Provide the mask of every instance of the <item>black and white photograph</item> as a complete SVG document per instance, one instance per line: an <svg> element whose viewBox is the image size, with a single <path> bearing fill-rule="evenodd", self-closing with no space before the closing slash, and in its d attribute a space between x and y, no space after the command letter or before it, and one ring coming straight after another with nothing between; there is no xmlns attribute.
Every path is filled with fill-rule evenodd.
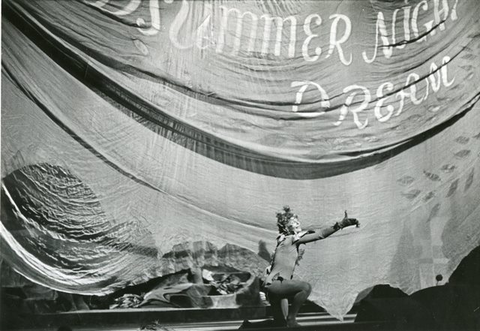
<svg viewBox="0 0 480 331"><path fill-rule="evenodd" d="M480 0L1 0L1 134L0 331L179 331L286 330L348 331L371 330L480 330Z"/></svg>

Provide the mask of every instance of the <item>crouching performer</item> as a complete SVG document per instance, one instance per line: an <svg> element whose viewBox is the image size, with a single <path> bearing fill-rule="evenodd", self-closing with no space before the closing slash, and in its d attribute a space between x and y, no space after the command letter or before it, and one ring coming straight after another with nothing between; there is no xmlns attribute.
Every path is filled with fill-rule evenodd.
<svg viewBox="0 0 480 331"><path fill-rule="evenodd" d="M357 219L349 218L346 211L343 219L331 226L322 229L305 231L302 230L297 215L292 213L291 209L287 206L285 206L282 213L277 213L277 225L279 230L279 234L277 238L277 244L272 259L271 264L266 271L266 276L264 284L264 290L267 295L271 306L274 319L272 326L280 326L295 327L300 326L297 322L296 317L301 307L311 293L311 285L303 281L292 279L295 267L298 261L299 255L299 246L311 242L327 238L334 233L346 227L354 225L358 227L359 223ZM252 323L245 321L241 328L268 326L265 322Z"/></svg>

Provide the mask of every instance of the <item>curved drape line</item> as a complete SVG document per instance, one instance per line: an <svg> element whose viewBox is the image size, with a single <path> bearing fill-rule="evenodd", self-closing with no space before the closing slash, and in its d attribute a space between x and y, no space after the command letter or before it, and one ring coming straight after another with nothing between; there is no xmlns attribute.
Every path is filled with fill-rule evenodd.
<svg viewBox="0 0 480 331"><path fill-rule="evenodd" d="M250 102L246 99L228 99L206 91L199 91L189 87L184 84L174 76L164 73L160 76L156 73L141 69L121 62L112 57L109 57L94 49L86 47L58 29L47 21L37 17L36 19L40 23L54 35L62 38L70 44L102 64L129 74L136 77L144 79L167 86L173 90L211 105L231 106L242 106L241 112L250 113L260 117L272 117L291 120L304 120L309 117L302 116L302 112L290 112L279 110L271 110L271 107L294 106L290 103L286 102ZM85 67L84 73L86 76L88 64L82 57L72 51L61 45L52 38L48 39L48 34L41 36L52 43L50 44L66 54L70 52L70 57L79 61L78 64ZM439 26L445 22L443 19L439 24L434 25L431 29L421 33L418 38L407 41L406 43L411 43L424 37L434 32ZM22 10L11 8L18 16L27 22L28 18L22 14ZM329 98L321 101L331 101L336 99L343 95L343 93L333 95ZM340 103L326 110L327 113L336 110L343 105ZM421 80L438 71L446 64L443 64L434 71L426 75L421 77ZM389 44L387 45L379 45L379 48L395 47L398 44ZM398 90L386 93L382 98L395 94ZM380 97L373 98L370 103L374 103L380 99ZM404 89L416 83L412 82L400 89ZM351 106L362 103L359 101L353 101ZM303 105L308 105L314 102L304 102ZM30 24L34 29L36 25L31 22ZM458 53L451 57L452 61L458 54ZM5 8L10 8L8 1ZM89 6L96 10L100 10L93 6ZM259 111L252 110L253 107ZM87 65L81 65L82 62ZM101 76L107 80L107 77ZM104 14L107 12L100 11ZM125 24L126 22L120 21Z"/></svg>
<svg viewBox="0 0 480 331"><path fill-rule="evenodd" d="M42 220L50 223L39 223L38 220L38 215L32 215L26 208L22 213L18 207L15 199L23 200L30 195L24 191L28 188L34 192L45 192L42 196L47 196L50 198L45 200L44 210L52 210L60 207L58 205L69 205L67 212L76 208L68 204L73 200L68 197L64 203L56 201L49 205L48 202L52 202L51 197L58 197L58 195L48 194L50 189L46 186L43 188L36 187L35 184L39 185L43 182L37 181L32 177L27 183L28 172L33 168L40 169L44 169L60 168L44 163L31 166L27 166L15 171L2 179L2 211L5 207L5 215L8 215L9 211L15 210L17 215L23 215L24 223L43 235L49 236L53 239L71 243L78 243L87 242L90 244L102 244L119 251L121 250L147 256L153 257L157 257L157 249L135 243L128 238L120 243L118 239L126 225L107 222L100 225L97 223L88 222L83 215L77 219L67 217L69 223L61 222L56 218L49 219L47 216ZM14 221L10 222L14 215L10 215L5 217L2 221L7 229L11 232L17 232L27 230L24 226ZM106 216L102 211L97 209L94 216L98 216L107 220ZM86 197L82 205L77 207L84 208L88 199ZM36 217L37 221L30 221Z"/></svg>
<svg viewBox="0 0 480 331"><path fill-rule="evenodd" d="M428 132L424 132L400 144L385 147L381 150L375 149L367 151L372 154L366 156L364 151L341 154L345 156L356 157L356 160L311 163L290 161L267 156L243 149L220 140L185 124L168 117L168 115L155 112L156 118L152 117L153 111L145 101L126 91L118 93L116 89L111 87L114 83L67 49L58 49L59 45L55 45L55 53L49 48L52 58L56 62L65 70L94 90L103 98L107 97L109 102L115 101L120 110L139 115L148 121L140 121L141 124L170 140L197 153L225 164L245 170L265 175L291 179L311 179L329 177L371 166L383 161L421 142L454 123L460 116L455 116L441 125L433 128ZM37 31L28 30L26 34L39 48L44 49L45 36L40 36ZM113 163L109 161L110 166L132 179L142 181ZM75 139L92 151L93 147L86 143L71 130L65 130ZM106 161L105 157L95 150L94 154ZM66 129L64 124L52 118L57 124ZM71 66L71 59L75 59L76 66ZM43 110L52 115L44 105ZM20 24L21 20L15 20L15 25ZM147 186L151 185L145 182Z"/></svg>
<svg viewBox="0 0 480 331"><path fill-rule="evenodd" d="M39 227L38 219L33 219L22 211L22 205L18 205L13 193L17 188L14 183L7 180L2 183L2 210L5 214L0 225L1 249L2 255L16 271L35 283L60 291L88 295L104 295L134 283L144 282L153 277L162 276L161 271L156 264L158 260L158 248L139 244L119 235L111 238L112 234L96 233L103 240L94 242L80 238L74 241L55 237L56 232L51 229ZM132 261L144 261L143 271L118 282L117 277L112 275L120 274L125 275L129 273ZM28 224L46 236L37 238L34 234L27 235L24 230L16 229L15 224ZM62 246L66 245L73 250L48 251L45 241L51 243L53 248L61 242ZM17 171L27 171L36 164ZM122 225L118 224L110 228L116 233L115 228ZM30 193L36 194L34 188ZM46 200L51 196L45 196Z"/></svg>
<svg viewBox="0 0 480 331"><path fill-rule="evenodd" d="M163 191L123 169L94 148L94 147L79 136L70 128L64 123L52 112L48 108L43 102L33 95L23 87L21 83L18 82L10 72L6 64L2 64L2 70L15 85L24 93L57 125L66 133L77 142L83 146L83 147L112 168L123 175L136 182L156 191L164 193Z"/></svg>
<svg viewBox="0 0 480 331"><path fill-rule="evenodd" d="M109 233L102 236L102 234L98 234L95 240L86 239L81 237L76 237L74 241L72 238L52 238L70 244L85 242L99 246L106 247L112 249L116 252L120 252L132 254L139 256L157 259L158 253L158 248L128 241L122 242L118 242L118 237L113 237L112 233ZM15 206L15 203L12 198L8 196L9 192L7 188L2 185L2 189L7 195L8 201L3 203L2 208L9 208L13 210L17 210L17 215L22 215L21 218L23 218L25 223L32 224L33 228L38 228L33 222L29 222L27 217L22 214ZM81 255L82 261L87 262L89 266L93 267L97 265L102 265L105 261L98 261L98 257L85 255ZM10 224L9 220L3 220L1 222L5 229L14 235L25 230L20 230L15 228L11 229L11 225L17 226L21 223L13 222ZM54 257L60 261L63 259L66 263L70 261L71 257L64 257L57 255ZM50 230L41 230L47 235L52 235L55 233ZM114 226L112 231L116 231ZM68 235L68 232L62 233ZM117 225L119 228L121 225Z"/></svg>
<svg viewBox="0 0 480 331"><path fill-rule="evenodd" d="M296 112L286 111L279 109L272 110L271 107L290 107L295 105L290 102L280 101L269 101L263 100L251 101L251 99L243 98L240 94L236 99L228 98L217 95L213 92L196 90L185 85L176 77L163 72L161 76L156 72L151 71L137 67L126 65L112 57L107 57L99 52L95 52L85 47L81 44L62 34L62 35L67 40L75 47L82 51L87 50L100 64L121 70L133 76L157 83L160 83L178 92L211 105L215 105L228 106L244 113L252 114L259 117L286 119L293 121L298 120L303 120L312 118L301 115L309 112ZM400 45L413 43L437 31L447 20L442 20L429 29L420 33L418 37L401 43L384 44L378 45L379 49L394 47ZM383 98L385 98L396 93L400 90L405 89L418 82L413 81L393 91L387 92L381 97L375 96L371 99L370 103L374 103ZM340 99L338 104L331 105L329 109L324 110L326 113L336 111L344 105ZM434 74L448 63L443 63L436 69L421 77L419 81L421 81L430 75ZM242 67L242 63L235 62L233 58L223 57L224 60L229 61L230 67L237 65ZM339 98L345 94L338 93L320 101L332 101ZM319 100L306 101L302 99L302 105L318 104ZM265 64L260 67L265 67L265 72L271 72L272 68ZM432 59L437 54L433 54L431 58L426 58L419 66ZM349 106L361 105L361 101L354 101ZM282 64L281 68L275 67L280 71L285 71L286 65ZM450 57L449 64L462 50ZM61 33L53 26L48 26L57 33ZM417 67L413 67L409 70L411 71ZM448 44L444 46L447 48Z"/></svg>
<svg viewBox="0 0 480 331"><path fill-rule="evenodd" d="M120 253L113 264L111 255L108 261L95 261L94 257L82 254L78 256L87 268L80 270L76 268L69 269L58 266L53 266L39 258L36 254L21 244L4 220L0 223L0 235L5 246L2 250L4 256L14 268L18 272L32 281L44 286L48 284L49 288L65 292L89 295L104 295L129 285L140 283L152 278L162 276L162 269L156 263L158 257L156 248L136 244L128 242L121 245L112 245L107 238L102 242L96 243L95 250L99 247L106 247ZM125 274L120 270L112 272L111 265L122 266L127 269L132 263L125 263L121 260L131 258L132 254L139 257L152 259L149 272L134 279L126 280L120 283L116 281L116 276L113 280L108 277L101 278L92 276L98 274L106 275ZM6 186L2 184L2 190L8 201L2 201L8 205L2 207L14 211L15 216L21 219L23 223L30 223L28 217L21 212ZM65 258L64 262L72 262L71 257L56 255L55 259L60 262ZM243 222L242 226L259 231L259 226ZM161 258L168 258L170 253L166 253ZM33 247L39 247L32 243ZM49 254L43 251L44 254Z"/></svg>
<svg viewBox="0 0 480 331"><path fill-rule="evenodd" d="M12 268L21 275L33 282L45 286L46 283L50 289L66 292L87 295L104 295L113 292L119 287L117 283L113 285L111 279L99 279L96 277L88 277L85 279L95 279L95 283L87 282L82 282L82 277L78 275L78 271L73 270L71 275L69 276L41 262L33 255L25 250L5 228L0 221L0 231L2 255ZM148 280L149 276L145 276L140 280L135 280L139 282ZM38 279L31 275L40 276L46 279ZM53 282L51 278L56 275L57 276ZM131 282L125 282L127 286ZM18 265L19 262L25 265ZM48 270L41 270L46 267ZM19 255L18 258L13 257ZM34 274L31 270L35 270Z"/></svg>
<svg viewBox="0 0 480 331"><path fill-rule="evenodd" d="M39 260L32 254L23 248L23 247L5 227L2 221L0 223L0 231L2 251L2 255L15 270L30 280L41 285L43 285L42 281L30 276L32 274L31 269L35 270L37 275L49 275L49 277L56 277L55 282L59 284L63 284L68 287L72 287L72 290L76 289L80 292L75 293L84 293L82 289L84 286L86 291L92 291L92 283L83 284L81 280L83 276L75 272L70 275L64 273L51 266L47 265ZM29 271L25 272L23 267L13 262L18 262L21 261ZM58 290L64 291L65 289L55 285L51 288ZM101 295L103 291L98 291L96 290L89 294ZM16 258L12 259L12 256L19 256L19 259ZM100 289L104 286L96 287ZM17 214L21 217L21 213Z"/></svg>
<svg viewBox="0 0 480 331"><path fill-rule="evenodd" d="M106 156L96 149L84 139L78 135L64 123L51 111L48 108L44 103L26 89L9 73L8 66L6 64L2 66L2 71L15 85L17 87L26 95L57 125L67 134L73 139L96 157L113 169L122 175L139 184L160 193L166 194L168 193L149 183L145 180L124 169ZM183 204L187 204L196 208L197 208L203 212L210 213L223 218L227 218L219 214L191 204L175 196L171 195L169 197ZM242 225L259 228L264 228L256 223L246 224L245 220L230 218L228 220L232 220Z"/></svg>
<svg viewBox="0 0 480 331"><path fill-rule="evenodd" d="M162 112L152 104L122 87L101 73L78 54L57 42L49 33L41 34L35 28L35 24L15 10L8 10L5 14L13 15L18 18L10 21L41 49L48 52L49 56L66 71L109 102L115 101L117 108L125 112L136 114L148 121L138 121L144 126L177 144L216 161L248 171L264 175L290 179L312 179L329 177L369 167L385 160L421 142L454 123L462 114L457 114L440 125L419 133L415 136L405 138L400 141L374 148L336 153L349 160L330 160L306 161L275 155L267 155L241 147L225 140L207 133ZM69 128L68 133L75 139L92 151L93 147L84 141L73 131ZM133 179L142 181L113 163L109 162L112 167ZM468 111L477 100L475 98L461 113ZM65 129L65 124L54 118L57 124ZM107 159L97 151L93 154L100 155L103 161ZM51 115L46 106L41 106L43 110ZM145 185L150 186L146 181Z"/></svg>

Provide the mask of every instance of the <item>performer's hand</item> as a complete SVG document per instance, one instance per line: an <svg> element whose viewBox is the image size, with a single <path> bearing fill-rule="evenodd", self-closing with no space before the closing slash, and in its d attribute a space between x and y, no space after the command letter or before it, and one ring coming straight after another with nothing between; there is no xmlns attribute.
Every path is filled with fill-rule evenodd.
<svg viewBox="0 0 480 331"><path fill-rule="evenodd" d="M345 227L354 225L357 227L359 227L360 223L359 222L356 218L349 218L346 209L345 211L345 215L343 219L339 224L340 228L344 228Z"/></svg>

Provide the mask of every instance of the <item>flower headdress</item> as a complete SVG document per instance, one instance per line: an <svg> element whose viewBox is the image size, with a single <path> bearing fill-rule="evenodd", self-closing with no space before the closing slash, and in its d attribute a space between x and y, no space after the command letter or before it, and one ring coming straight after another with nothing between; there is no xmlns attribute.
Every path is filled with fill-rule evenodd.
<svg viewBox="0 0 480 331"><path fill-rule="evenodd" d="M277 212L276 216L277 218L277 225L280 233L286 233L288 232L287 228L287 224L290 218L295 217L297 217L297 215L293 213L292 212L290 207L288 206L284 206L283 208L283 212Z"/></svg>

